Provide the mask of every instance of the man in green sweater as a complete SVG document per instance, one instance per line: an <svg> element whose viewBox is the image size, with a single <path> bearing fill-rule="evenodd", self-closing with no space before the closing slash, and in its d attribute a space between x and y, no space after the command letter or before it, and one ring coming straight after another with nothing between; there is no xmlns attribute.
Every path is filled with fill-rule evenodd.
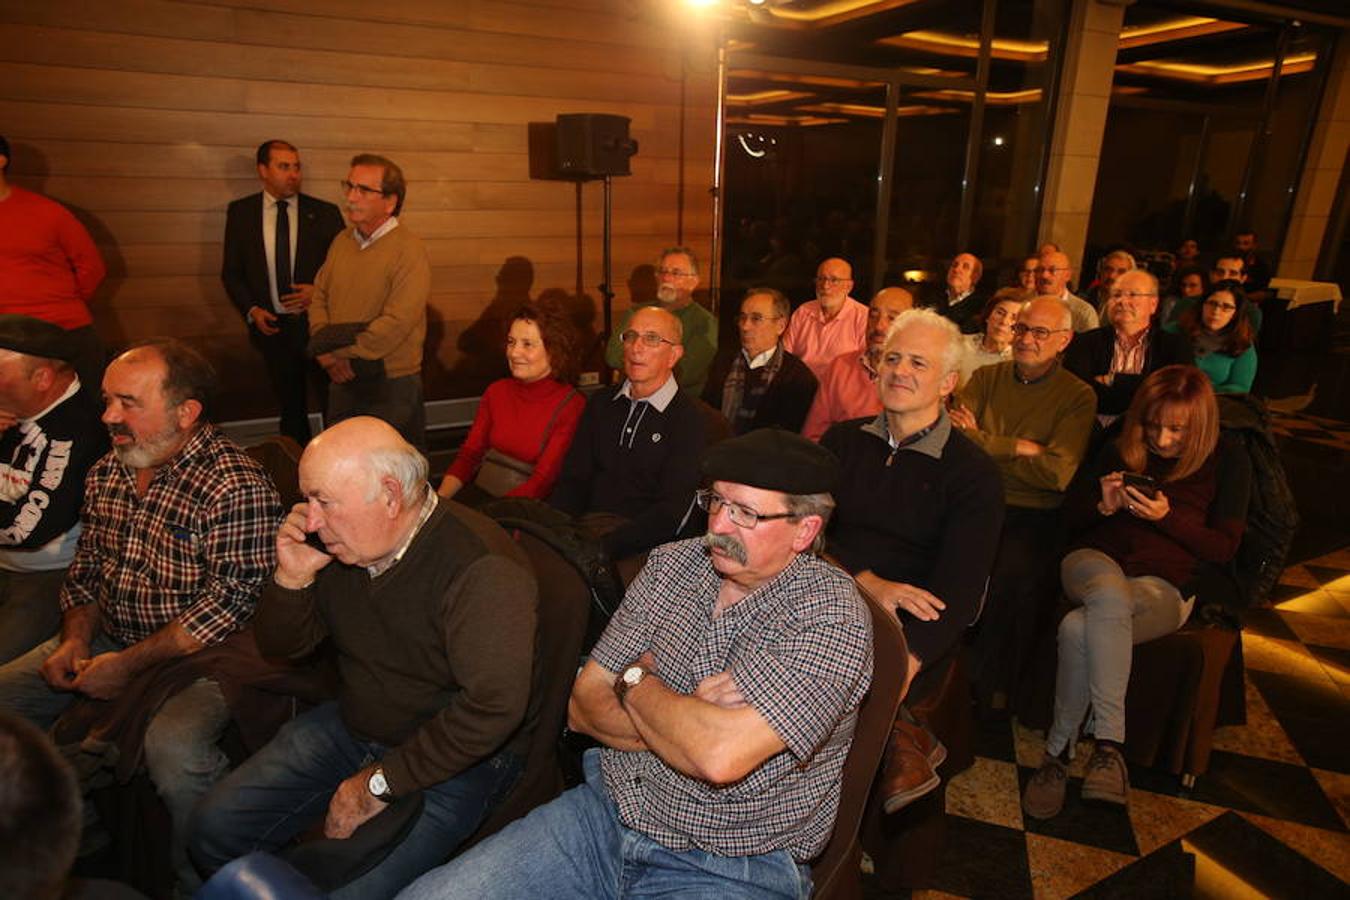
<svg viewBox="0 0 1350 900"><path fill-rule="evenodd" d="M260 650L267 656L301 659L327 641L337 650L338 698L298 716L204 799L194 818L190 848L198 864L208 871L255 850L275 851L319 821L327 838L344 839L395 800L420 793L425 805L408 832L381 863L328 895L335 898L386 898L452 854L517 779L526 749L536 624L536 584L528 559L502 528L481 514L437 496L427 483L427 460L385 423L370 417L355 417L332 427L309 443L300 464L300 484L306 500L292 508L276 537L278 567L260 599L253 625Z"/></svg>
<svg viewBox="0 0 1350 900"><path fill-rule="evenodd" d="M694 397L700 397L706 389L708 375L718 347L718 323L710 312L694 300L693 294L699 283L697 263L691 250L682 246L663 250L656 271L658 282L657 305L671 313L681 322L684 354L674 370L679 388ZM638 306L626 312L610 335L606 351L606 362L612 369L622 370L624 366L624 352L622 336Z"/></svg>
<svg viewBox="0 0 1350 900"><path fill-rule="evenodd" d="M1040 296L1023 307L1014 328L1013 360L977 369L961 393L959 406L951 413L952 422L994 459L1003 479L1006 511L999 549L990 577L987 606L977 643L981 658L976 692L987 709L1002 709L1022 672L1024 658L1053 610L1052 576L1062 548L1059 507L1088 446L1096 410L1096 397L1090 387L1061 366L1058 359L1073 337L1071 311L1055 296Z"/></svg>
<svg viewBox="0 0 1350 900"><path fill-rule="evenodd" d="M309 309L310 351L330 379L326 417L329 424L357 415L373 415L392 424L411 444L426 449L421 369L426 330L426 308L431 286L431 268L424 244L397 218L407 194L402 170L389 159L369 153L353 157L349 174L342 184L345 197L343 209L353 227L337 235L315 280L314 298Z"/></svg>

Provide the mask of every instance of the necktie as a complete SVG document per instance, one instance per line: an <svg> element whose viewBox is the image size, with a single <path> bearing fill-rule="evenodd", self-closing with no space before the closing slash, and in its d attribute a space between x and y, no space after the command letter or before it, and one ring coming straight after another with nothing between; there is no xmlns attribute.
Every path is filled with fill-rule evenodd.
<svg viewBox="0 0 1350 900"><path fill-rule="evenodd" d="M279 199L277 206L275 241L275 272L278 298L291 293L292 281L289 217L287 211L288 201Z"/></svg>

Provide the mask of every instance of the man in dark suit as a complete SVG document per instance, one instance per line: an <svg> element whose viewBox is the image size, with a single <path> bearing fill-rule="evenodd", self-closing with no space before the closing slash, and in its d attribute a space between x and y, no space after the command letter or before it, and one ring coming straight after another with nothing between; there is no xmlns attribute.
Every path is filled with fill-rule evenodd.
<svg viewBox="0 0 1350 900"><path fill-rule="evenodd" d="M268 140L257 149L257 170L264 190L232 202L228 207L221 277L228 295L248 323L250 339L263 357L280 407L281 431L304 445L311 438L307 415L307 384L315 366L304 356L309 332L306 312L311 300L315 275L323 263L332 240L345 226L336 205L300 193L301 165L296 147L282 140Z"/></svg>
<svg viewBox="0 0 1350 900"><path fill-rule="evenodd" d="M988 299L987 295L976 290L983 273L982 264L978 257L970 253L963 252L957 254L952 260L947 271L944 287L933 305L942 316L954 322L963 333L974 333L980 330L980 315Z"/></svg>
<svg viewBox="0 0 1350 900"><path fill-rule="evenodd" d="M737 435L759 428L776 426L800 433L817 390L817 379L806 364L782 347L782 336L786 329L791 309L788 298L774 288L751 288L743 299L738 320L740 343L733 353L723 353L715 360L703 398L708 404L721 410Z"/></svg>

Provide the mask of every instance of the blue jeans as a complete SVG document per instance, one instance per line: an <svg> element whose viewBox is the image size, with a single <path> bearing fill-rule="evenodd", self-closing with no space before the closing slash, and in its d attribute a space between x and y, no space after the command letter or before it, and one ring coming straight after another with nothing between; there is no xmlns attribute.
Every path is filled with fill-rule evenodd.
<svg viewBox="0 0 1350 900"><path fill-rule="evenodd" d="M442 867L428 873L399 894L399 900L478 900L535 898L590 900L594 898L764 898L807 898L811 890L809 867L797 864L785 850L748 857L722 857L699 850L675 851L623 825L606 791L600 769L600 752L592 749L584 758L586 781Z"/></svg>
<svg viewBox="0 0 1350 900"><path fill-rule="evenodd" d="M285 725L269 743L213 788L198 807L192 821L189 839L192 856L208 873L253 850L276 851L325 817L330 799L341 782L384 755L388 747L354 737L342 722L336 703L328 703L306 712ZM402 842L378 865L354 881L333 892L330 897L369 900L391 897L419 875L448 858L456 847L477 829L492 806L508 792L520 773L520 760L512 754L500 753L437 785L423 789L424 809Z"/></svg>

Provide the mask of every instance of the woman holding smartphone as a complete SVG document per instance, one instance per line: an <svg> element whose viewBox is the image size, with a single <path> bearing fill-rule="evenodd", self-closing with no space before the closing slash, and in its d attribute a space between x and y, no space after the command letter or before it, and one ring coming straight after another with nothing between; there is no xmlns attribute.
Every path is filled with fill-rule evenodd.
<svg viewBox="0 0 1350 900"><path fill-rule="evenodd" d="M1133 645L1161 637L1183 626L1195 600L1189 588L1202 562L1223 563L1235 554L1244 531L1251 467L1241 446L1221 439L1217 403L1208 377L1194 366L1174 365L1155 370L1139 387L1126 414L1120 438L1101 449L1090 479L1080 479L1064 505L1066 527L1077 539L1060 566L1063 589L1073 608L1060 623L1054 718L1047 734L1044 760L1024 791L1023 809L1036 819L1057 816L1064 802L1067 762L1085 717L1095 745L1086 767L1082 798L1126 805L1129 781L1122 752L1125 735L1125 697L1129 679Z"/></svg>

